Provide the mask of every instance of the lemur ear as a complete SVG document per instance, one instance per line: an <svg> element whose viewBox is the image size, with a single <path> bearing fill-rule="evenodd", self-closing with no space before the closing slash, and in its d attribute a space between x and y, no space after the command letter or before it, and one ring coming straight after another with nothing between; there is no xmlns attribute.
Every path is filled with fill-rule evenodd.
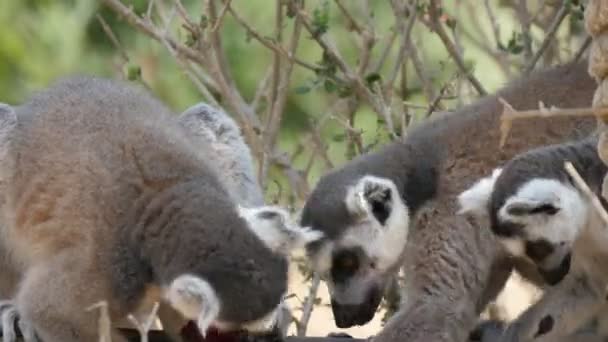
<svg viewBox="0 0 608 342"><path fill-rule="evenodd" d="M460 209L458 210L458 214L464 214L469 213L480 217L484 217L488 215L488 209L487 207L497 179L500 175L502 171L502 168L498 168L493 171L491 175L479 180L473 185L459 195L457 199Z"/></svg>
<svg viewBox="0 0 608 342"><path fill-rule="evenodd" d="M550 201L541 201L522 198L515 198L511 201L505 205L504 210L508 215L515 216L521 216L539 214L551 216L556 214L560 209L556 204Z"/></svg>
<svg viewBox="0 0 608 342"><path fill-rule="evenodd" d="M291 252L297 249L303 248L308 244L318 240L324 236L322 232L306 227L302 227L294 223L287 211L279 207L273 206L267 206L248 208L239 206L239 215L246 220L250 229L273 251L287 255Z"/></svg>
<svg viewBox="0 0 608 342"><path fill-rule="evenodd" d="M180 114L178 118L181 125L189 129L199 133L201 129L209 130L218 140L224 140L232 138L240 138L240 129L236 122L223 109L215 107L203 102L200 102L190 107Z"/></svg>
<svg viewBox="0 0 608 342"><path fill-rule="evenodd" d="M356 218L365 218L371 215L382 225L385 225L394 207L394 202L400 195L395 184L391 180L368 175L363 177L352 187L348 191L345 199L347 208Z"/></svg>

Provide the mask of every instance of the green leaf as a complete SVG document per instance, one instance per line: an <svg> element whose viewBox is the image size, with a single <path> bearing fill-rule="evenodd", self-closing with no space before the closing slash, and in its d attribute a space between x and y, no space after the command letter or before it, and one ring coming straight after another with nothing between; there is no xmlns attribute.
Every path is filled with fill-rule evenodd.
<svg viewBox="0 0 608 342"><path fill-rule="evenodd" d="M126 68L126 76L127 80L131 81L135 81L141 79L141 75L142 75L140 66L133 64L129 64Z"/></svg>
<svg viewBox="0 0 608 342"><path fill-rule="evenodd" d="M346 139L346 134L344 133L338 133L332 137L332 140L336 142L344 142Z"/></svg>
<svg viewBox="0 0 608 342"><path fill-rule="evenodd" d="M328 30L329 26L329 2L326 0L319 6L313 10L313 18L312 22L313 34L316 36L324 34Z"/></svg>
<svg viewBox="0 0 608 342"><path fill-rule="evenodd" d="M332 81L328 79L324 81L324 88L328 93L332 93L336 91L337 87L335 83Z"/></svg>
<svg viewBox="0 0 608 342"><path fill-rule="evenodd" d="M365 78L366 82L370 85L374 83L375 82L380 82L382 79L381 75L377 73L369 73Z"/></svg>
<svg viewBox="0 0 608 342"><path fill-rule="evenodd" d="M311 91L311 87L306 85L302 85L295 88L295 93L298 94L305 94Z"/></svg>

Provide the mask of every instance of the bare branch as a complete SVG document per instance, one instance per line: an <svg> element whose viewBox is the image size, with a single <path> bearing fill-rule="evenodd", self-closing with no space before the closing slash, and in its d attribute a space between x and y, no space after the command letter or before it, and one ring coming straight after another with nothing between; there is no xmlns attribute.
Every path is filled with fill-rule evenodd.
<svg viewBox="0 0 608 342"><path fill-rule="evenodd" d="M219 28L227 12L228 8L230 8L231 0L226 0L222 9L221 9L219 14L212 28L211 29L212 32L216 32Z"/></svg>
<svg viewBox="0 0 608 342"><path fill-rule="evenodd" d="M104 3L119 15L127 19L128 22L143 33L160 42L167 40L171 47L181 54L194 61L203 65L207 64L207 61L197 51L177 42L169 37L163 37L162 33L157 30L154 26L150 24L149 20L144 20L135 14L131 9L127 7L119 0L102 0Z"/></svg>
<svg viewBox="0 0 608 342"><path fill-rule="evenodd" d="M97 14L96 17L97 19L101 25L105 33L108 37L114 46L115 48L120 54L125 63L129 61L129 59L128 55L116 36L113 32L112 30L100 14Z"/></svg>
<svg viewBox="0 0 608 342"><path fill-rule="evenodd" d="M157 316L157 312L160 304L156 302L147 318L144 322L139 322L131 313L127 317L131 323L135 326L139 333L141 338L141 342L148 342L148 333L152 327L154 323Z"/></svg>
<svg viewBox="0 0 608 342"><path fill-rule="evenodd" d="M569 8L568 4L569 0L563 0L562 4L557 13L549 28L547 33L539 49L528 64L525 69L525 73L530 73L534 68L536 64L541 57L552 42L559 27L562 22L569 13Z"/></svg>
<svg viewBox="0 0 608 342"><path fill-rule="evenodd" d="M187 26L189 31L196 31L196 29L197 25L191 20L188 14L181 1L182 0L174 0L177 10L180 15L181 18L183 19Z"/></svg>
<svg viewBox="0 0 608 342"><path fill-rule="evenodd" d="M519 20L522 27L522 38L523 42L524 54L525 58L528 59L532 57L532 46L531 25L532 21L527 6L527 0L519 0L515 6L515 10L517 14Z"/></svg>
<svg viewBox="0 0 608 342"><path fill-rule="evenodd" d="M301 337L306 336L306 332L312 313L317 296L318 289L320 284L320 276L316 273L314 273L308 296L307 297L303 305L302 311L302 315L299 321L297 328L297 336Z"/></svg>
<svg viewBox="0 0 608 342"><path fill-rule="evenodd" d="M484 0L484 4L492 29L493 32L496 45L498 45L501 43L500 30L497 19L488 0Z"/></svg>
<svg viewBox="0 0 608 342"><path fill-rule="evenodd" d="M590 46L592 42L592 38L591 36L587 36L585 40L575 55L574 60L574 61L578 61L589 47Z"/></svg>
<svg viewBox="0 0 608 342"><path fill-rule="evenodd" d="M285 51L279 46L265 38L245 21L230 5L228 10L236 21L243 27L252 38L259 42L264 46L272 51L281 53L285 57L304 68L308 69L314 72L317 72L321 70L321 68L310 63L304 61L292 55Z"/></svg>
<svg viewBox="0 0 608 342"><path fill-rule="evenodd" d="M85 310L89 312L95 310L99 310L98 327L99 342L112 342L111 335L111 322L108 311L108 305L107 301L101 301L97 303L90 306Z"/></svg>
<svg viewBox="0 0 608 342"><path fill-rule="evenodd" d="M480 95L487 95L487 92L478 80L466 66L464 60L447 34L440 19L440 6L436 0L431 0L429 8L430 23L430 27L439 37L443 43L451 57L453 58L459 68Z"/></svg>
<svg viewBox="0 0 608 342"><path fill-rule="evenodd" d="M504 106L501 116L501 125L500 129L501 133L500 144L501 149L505 143L512 125L512 121L519 119L541 118L554 117L585 116L608 117L608 107L571 108L567 109L554 108L546 108L543 103L539 103L539 109L535 110L517 111L503 98L498 99Z"/></svg>
<svg viewBox="0 0 608 342"><path fill-rule="evenodd" d="M591 190L584 180L577 171L571 162L568 161L564 163L564 167L568 173L572 178L577 186L591 201L593 206L604 222L605 225L608 225L608 214L604 208L596 194Z"/></svg>
<svg viewBox="0 0 608 342"><path fill-rule="evenodd" d="M335 0L335 2L340 10L346 18L349 24L349 27L357 33L361 35L362 35L364 30L361 24L360 25L357 21L348 10L344 5L341 0Z"/></svg>

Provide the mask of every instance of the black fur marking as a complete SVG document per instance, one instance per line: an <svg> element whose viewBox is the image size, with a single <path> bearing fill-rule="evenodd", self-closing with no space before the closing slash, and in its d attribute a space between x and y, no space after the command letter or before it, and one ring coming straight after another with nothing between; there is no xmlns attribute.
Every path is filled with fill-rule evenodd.
<svg viewBox="0 0 608 342"><path fill-rule="evenodd" d="M526 255L536 262L540 262L552 253L555 249L551 243L543 239L533 241L526 241L525 246L525 251Z"/></svg>
<svg viewBox="0 0 608 342"><path fill-rule="evenodd" d="M548 333L553 329L554 324L554 320L550 315L546 315L540 322L538 326L538 330L534 337L535 338L544 335Z"/></svg>
<svg viewBox="0 0 608 342"><path fill-rule="evenodd" d="M372 208L372 213L381 225L385 225L387 220L390 215L391 208L392 194L391 189L387 188L382 188L382 186L377 184L370 184L365 190L365 195Z"/></svg>
<svg viewBox="0 0 608 342"><path fill-rule="evenodd" d="M337 283L344 283L349 279L356 274L359 269L361 264L360 255L361 251L360 247L350 249L343 249L335 252L333 256L331 272L331 276L333 281Z"/></svg>
<svg viewBox="0 0 608 342"><path fill-rule="evenodd" d="M518 206L516 207L511 207L507 210L509 214L515 216L520 216L538 214L543 214L552 216L559 212L560 208L555 207L552 203L544 203L540 205L535 207Z"/></svg>
<svg viewBox="0 0 608 342"><path fill-rule="evenodd" d="M544 204L535 208L530 211L531 214L535 214L540 213L548 215L555 215L560 209L551 204Z"/></svg>
<svg viewBox="0 0 608 342"><path fill-rule="evenodd" d="M497 224L492 224L491 228L494 234L500 237L506 238L521 237L525 235L523 230L524 226L522 224L511 222L501 222Z"/></svg>
<svg viewBox="0 0 608 342"><path fill-rule="evenodd" d="M270 220L278 218L280 216L278 213L271 211L262 211L257 214L258 218L268 220Z"/></svg>

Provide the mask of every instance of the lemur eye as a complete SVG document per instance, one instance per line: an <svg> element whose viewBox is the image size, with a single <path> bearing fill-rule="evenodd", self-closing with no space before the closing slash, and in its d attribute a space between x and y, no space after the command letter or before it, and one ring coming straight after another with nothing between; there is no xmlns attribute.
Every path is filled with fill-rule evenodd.
<svg viewBox="0 0 608 342"><path fill-rule="evenodd" d="M343 251L339 252L335 255L333 260L331 273L334 281L339 282L344 281L353 276L358 270L360 266L358 255L354 251L348 250Z"/></svg>

